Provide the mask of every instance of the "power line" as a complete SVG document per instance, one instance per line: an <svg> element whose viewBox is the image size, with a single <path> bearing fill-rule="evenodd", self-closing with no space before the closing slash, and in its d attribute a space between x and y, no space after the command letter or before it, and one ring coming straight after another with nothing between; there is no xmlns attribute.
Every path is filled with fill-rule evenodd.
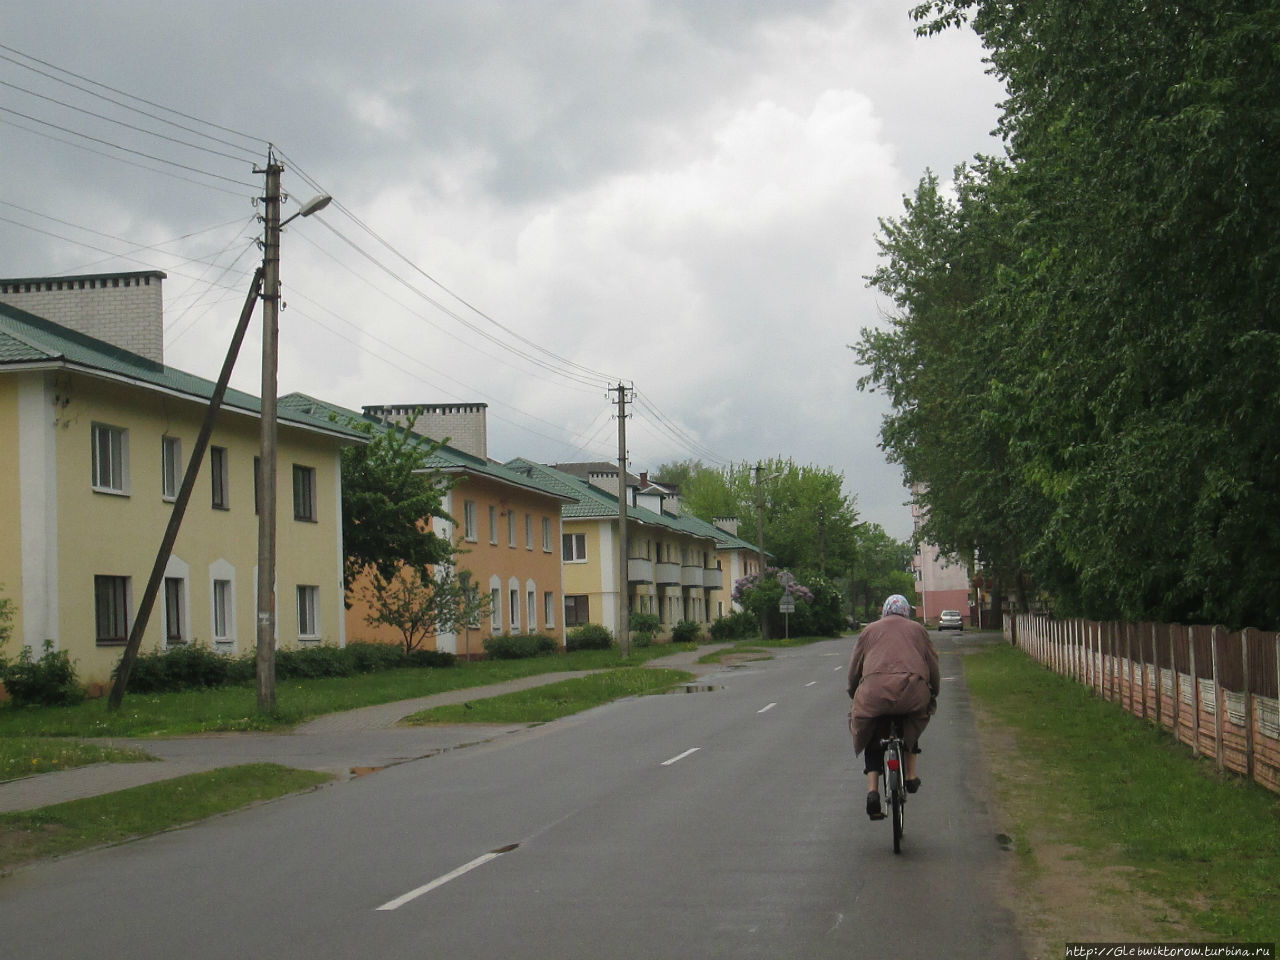
<svg viewBox="0 0 1280 960"><path fill-rule="evenodd" d="M111 123L179 145L229 159L244 162L251 162L253 158L242 155L235 155L175 138L83 108L2 80L0 80L0 85L96 119Z"/></svg>
<svg viewBox="0 0 1280 960"><path fill-rule="evenodd" d="M246 134L184 113L115 88L0 43L0 49L108 91L192 122L242 138L255 144L265 146L269 142L265 139ZM50 79L141 114L236 149L249 149L241 145L237 145L187 127L162 117L157 117L142 110L71 83L64 79L8 57L0 55L0 59L8 61L23 69L29 70Z"/></svg>

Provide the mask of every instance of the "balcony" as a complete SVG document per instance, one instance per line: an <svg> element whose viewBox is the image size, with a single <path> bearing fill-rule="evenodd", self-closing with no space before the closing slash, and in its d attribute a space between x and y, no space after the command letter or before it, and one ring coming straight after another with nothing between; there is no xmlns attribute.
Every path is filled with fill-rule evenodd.
<svg viewBox="0 0 1280 960"><path fill-rule="evenodd" d="M703 587L703 568L700 566L682 566L680 583L686 587Z"/></svg>
<svg viewBox="0 0 1280 960"><path fill-rule="evenodd" d="M723 570L719 568L704 568L702 572L703 576L703 587L709 589L723 589L724 583L724 577Z"/></svg>
<svg viewBox="0 0 1280 960"><path fill-rule="evenodd" d="M642 558L628 558L628 580L632 583L638 583L649 584L653 583L655 574L653 561Z"/></svg>
<svg viewBox="0 0 1280 960"><path fill-rule="evenodd" d="M655 582L660 585L678 585L682 584L681 567L678 563L664 563L660 562L655 564Z"/></svg>

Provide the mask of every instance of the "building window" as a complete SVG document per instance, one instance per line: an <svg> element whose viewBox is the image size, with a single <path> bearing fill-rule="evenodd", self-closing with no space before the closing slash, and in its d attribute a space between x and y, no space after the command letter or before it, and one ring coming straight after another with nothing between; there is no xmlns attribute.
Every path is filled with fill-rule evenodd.
<svg viewBox="0 0 1280 960"><path fill-rule="evenodd" d="M313 522L317 522L316 505L316 477L314 468L295 464L293 470L294 514L295 520Z"/></svg>
<svg viewBox="0 0 1280 960"><path fill-rule="evenodd" d="M531 514L525 514L526 550L533 550L533 519Z"/></svg>
<svg viewBox="0 0 1280 960"><path fill-rule="evenodd" d="M510 627L513 632L520 630L519 618L520 610L520 600L518 587L510 589L510 612L511 620Z"/></svg>
<svg viewBox="0 0 1280 960"><path fill-rule="evenodd" d="M488 509L489 513L489 542L495 546L498 542L498 512L496 506L491 505Z"/></svg>
<svg viewBox="0 0 1280 960"><path fill-rule="evenodd" d="M562 534L562 561L567 562L580 562L587 560L586 549L586 539L585 534Z"/></svg>
<svg viewBox="0 0 1280 960"><path fill-rule="evenodd" d="M546 591L544 594L544 626L549 628L555 626L555 596L553 591Z"/></svg>
<svg viewBox="0 0 1280 960"><path fill-rule="evenodd" d="M209 451L209 461L212 485L212 508L225 510L229 508L228 469L228 457L226 447L210 446Z"/></svg>
<svg viewBox="0 0 1280 960"><path fill-rule="evenodd" d="M98 644L123 644L128 640L129 620L128 614L130 583L129 577L99 575L94 577L95 595L96 640Z"/></svg>
<svg viewBox="0 0 1280 960"><path fill-rule="evenodd" d="M565 616L564 623L565 627L574 627L584 625L590 622L589 605L589 597L585 595L577 596L570 596L566 595L564 599Z"/></svg>
<svg viewBox="0 0 1280 960"><path fill-rule="evenodd" d="M478 508L476 502L471 500L466 500L464 503L464 536L467 541L472 542L476 542L478 538Z"/></svg>
<svg viewBox="0 0 1280 960"><path fill-rule="evenodd" d="M532 589L527 590L526 602L527 618L526 629L530 631L536 630L537 626L536 590Z"/></svg>
<svg viewBox="0 0 1280 960"><path fill-rule="evenodd" d="M231 638L229 631L229 627L231 620L231 581L214 579L213 584L212 604L213 608L213 637L215 642L229 642Z"/></svg>
<svg viewBox="0 0 1280 960"><path fill-rule="evenodd" d="M172 501L176 499L181 482L181 443L179 437L162 436L162 497L167 501Z"/></svg>
<svg viewBox="0 0 1280 960"><path fill-rule="evenodd" d="M495 633L501 631L502 621L502 611L500 589L494 586L491 590L491 631Z"/></svg>
<svg viewBox="0 0 1280 960"><path fill-rule="evenodd" d="M516 515L513 509L507 510L508 526L508 535L509 547L514 548L517 546L516 522Z"/></svg>
<svg viewBox="0 0 1280 960"><path fill-rule="evenodd" d="M128 449L128 433L126 429L94 423L92 427L92 486L95 491L127 495Z"/></svg>
<svg viewBox="0 0 1280 960"><path fill-rule="evenodd" d="M174 577L165 577L164 582L164 615L166 643L170 645L180 645L186 642L183 629L184 618L183 613L183 601L185 590L185 584L183 579Z"/></svg>
<svg viewBox="0 0 1280 960"><path fill-rule="evenodd" d="M318 600L318 586L308 585L298 585L297 590L298 633L299 639L319 639Z"/></svg>
<svg viewBox="0 0 1280 960"><path fill-rule="evenodd" d="M544 552L550 553L552 550L552 530L551 519L548 517L542 517L542 548Z"/></svg>

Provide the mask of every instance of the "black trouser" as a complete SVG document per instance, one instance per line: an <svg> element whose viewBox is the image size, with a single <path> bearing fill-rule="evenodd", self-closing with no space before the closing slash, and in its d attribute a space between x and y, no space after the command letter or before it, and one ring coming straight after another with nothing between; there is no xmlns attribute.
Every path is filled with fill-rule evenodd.
<svg viewBox="0 0 1280 960"><path fill-rule="evenodd" d="M879 728L863 751L864 761L864 773L884 773L884 756L885 752L880 742L890 734L889 717L881 717L878 721ZM921 751L917 742L916 747L908 752L918 755Z"/></svg>

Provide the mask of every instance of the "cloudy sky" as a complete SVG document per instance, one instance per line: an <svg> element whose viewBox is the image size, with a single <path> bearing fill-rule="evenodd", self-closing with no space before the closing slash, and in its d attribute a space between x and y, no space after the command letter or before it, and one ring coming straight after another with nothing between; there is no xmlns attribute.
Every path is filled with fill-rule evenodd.
<svg viewBox="0 0 1280 960"><path fill-rule="evenodd" d="M956 163L1000 147L992 137L1000 92L970 31L916 39L907 0L489 0L211 2L8 0L0 10L0 276L9 278L148 269L165 270L166 362L214 378L259 253L254 203L270 143L285 166L286 216L321 189L336 199L322 214L292 223L284 233L280 386L342 404L487 402L491 457L556 460L617 458L609 386L623 379L639 394L627 430L632 470L695 457L710 465L782 456L842 472L863 516L905 540L911 527L899 474L876 446L883 401L854 387L860 372L847 346L889 306L862 279L875 268L877 217L894 216L927 167L947 175ZM258 393L257 351L246 346L234 385Z"/></svg>

